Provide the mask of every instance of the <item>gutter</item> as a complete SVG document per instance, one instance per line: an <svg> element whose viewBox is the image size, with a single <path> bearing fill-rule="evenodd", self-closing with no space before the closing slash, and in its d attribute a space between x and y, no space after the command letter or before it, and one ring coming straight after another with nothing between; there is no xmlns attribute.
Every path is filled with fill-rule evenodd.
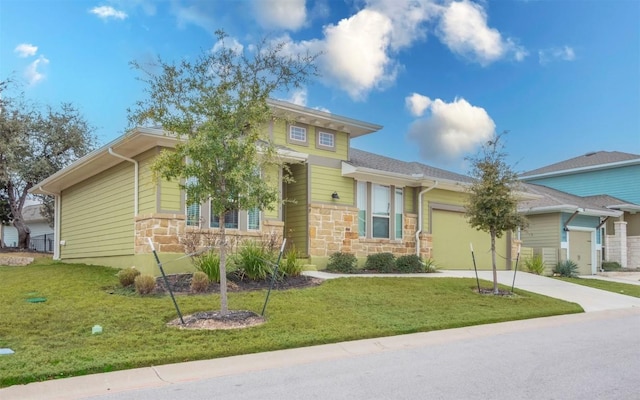
<svg viewBox="0 0 640 400"><path fill-rule="evenodd" d="M113 156L133 163L134 165L134 217L138 216L139 202L138 194L139 190L139 163L135 160L114 152L110 146L108 149L108 153Z"/></svg>
<svg viewBox="0 0 640 400"><path fill-rule="evenodd" d="M416 242L416 255L420 258L420 242L419 238L422 231L423 219L423 210L422 199L424 194L438 187L439 181L436 180L432 186L428 188L421 191L418 195L419 204L418 211L418 228L419 228L416 232L415 236Z"/></svg>
<svg viewBox="0 0 640 400"><path fill-rule="evenodd" d="M46 191L39 185L39 190L43 193L45 193L54 197L54 249L53 260L60 260L60 233L61 231L60 226L61 212L60 195L56 193Z"/></svg>

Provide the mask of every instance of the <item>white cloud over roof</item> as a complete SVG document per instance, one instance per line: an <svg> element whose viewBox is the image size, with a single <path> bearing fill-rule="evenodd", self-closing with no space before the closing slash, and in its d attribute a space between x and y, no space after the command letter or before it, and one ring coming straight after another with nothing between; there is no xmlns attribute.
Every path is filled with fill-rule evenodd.
<svg viewBox="0 0 640 400"><path fill-rule="evenodd" d="M113 19L117 19L122 20L126 19L128 15L123 11L117 10L110 6L99 6L92 8L89 12L95 15L104 20Z"/></svg>
<svg viewBox="0 0 640 400"><path fill-rule="evenodd" d="M299 29L305 24L307 16L307 11L305 5L305 0L261 0L253 3L254 11L254 15L258 23L265 28L278 29L283 29L295 31Z"/></svg>
<svg viewBox="0 0 640 400"><path fill-rule="evenodd" d="M24 75L29 85L34 85L38 83L43 80L45 76L41 69L49 63L48 59L41 55L35 60L27 66Z"/></svg>
<svg viewBox="0 0 640 400"><path fill-rule="evenodd" d="M31 44L26 43L22 43L17 46L13 51L17 53L19 57L26 57L33 56L37 53L38 47Z"/></svg>
<svg viewBox="0 0 640 400"><path fill-rule="evenodd" d="M415 93L406 98L406 104L411 111L418 110L425 104L429 104L422 111L428 110L429 114L424 118L415 121L409 126L408 138L419 146L420 156L427 160L436 160L446 162L454 160L467 153L474 150L478 145L491 139L495 132L495 124L484 108L474 106L462 98L456 98L453 102L448 103L440 99L431 100L427 97Z"/></svg>

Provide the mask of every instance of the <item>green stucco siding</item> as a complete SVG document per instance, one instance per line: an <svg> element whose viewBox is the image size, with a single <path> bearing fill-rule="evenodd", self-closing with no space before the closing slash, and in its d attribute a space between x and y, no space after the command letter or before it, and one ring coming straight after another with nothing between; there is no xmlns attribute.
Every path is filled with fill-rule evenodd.
<svg viewBox="0 0 640 400"><path fill-rule="evenodd" d="M411 187L404 187L403 189L404 203L404 212L409 213L416 213L415 204L415 192L416 192L415 188Z"/></svg>
<svg viewBox="0 0 640 400"><path fill-rule="evenodd" d="M468 195L463 193L435 189L423 194L422 202L423 224L422 229L427 231L430 223L429 218L429 206L435 204L445 204L460 207L464 207L464 205Z"/></svg>
<svg viewBox="0 0 640 400"><path fill-rule="evenodd" d="M155 149L152 149L136 157L139 164L139 214L156 213L157 209L158 188L153 177L153 173L151 170L151 165L154 157L157 153Z"/></svg>
<svg viewBox="0 0 640 400"><path fill-rule="evenodd" d="M320 166L316 165L310 165L311 173L311 198L312 202L332 203L346 205L354 205L354 179L343 177L340 169ZM332 199L332 193L337 192L340 198L336 200Z"/></svg>
<svg viewBox="0 0 640 400"><path fill-rule="evenodd" d="M349 142L348 134L342 132L324 129L322 128L304 124L307 129L307 145L301 145L287 141L288 129L287 121L279 120L274 122L272 128L273 140L275 144L284 146L298 152L334 159L347 160L348 156ZM331 132L335 134L335 150L330 150L316 146L316 138L319 131Z"/></svg>
<svg viewBox="0 0 640 400"><path fill-rule="evenodd" d="M560 248L560 231L561 227L560 222L560 213L553 213L551 214L546 214L532 215L526 216L529 222L529 226L521 232L521 239L524 247L539 248Z"/></svg>
<svg viewBox="0 0 640 400"><path fill-rule="evenodd" d="M294 182L286 183L284 195L287 201L284 206L285 214L285 224L284 228L285 236L295 247L300 255L307 255L308 251L308 223L307 164L291 164L290 169Z"/></svg>
<svg viewBox="0 0 640 400"><path fill-rule="evenodd" d="M281 184L280 168L276 166L270 166L262 173L266 183L273 187L279 188ZM269 219L277 219L280 217L279 210L281 206L280 201L277 201L273 204L272 204L263 211L264 218Z"/></svg>
<svg viewBox="0 0 640 400"><path fill-rule="evenodd" d="M61 246L61 258L101 257L134 254L134 167L132 163L122 162L116 166L63 191L61 195L61 228L60 239L66 243Z"/></svg>
<svg viewBox="0 0 640 400"><path fill-rule="evenodd" d="M176 181L171 181L161 180L160 185L160 212L173 212L181 214L185 212L184 208L184 204L182 201L182 197L183 195L178 182Z"/></svg>

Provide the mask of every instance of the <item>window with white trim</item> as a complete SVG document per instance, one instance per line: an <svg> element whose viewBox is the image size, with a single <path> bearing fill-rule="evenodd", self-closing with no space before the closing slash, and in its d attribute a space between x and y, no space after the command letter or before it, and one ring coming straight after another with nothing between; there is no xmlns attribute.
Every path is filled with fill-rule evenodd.
<svg viewBox="0 0 640 400"><path fill-rule="evenodd" d="M224 225L226 229L238 229L238 223L239 219L237 210L232 210L225 213ZM210 221L210 227L215 228L220 228L220 220L219 215L215 215L211 208Z"/></svg>
<svg viewBox="0 0 640 400"><path fill-rule="evenodd" d="M294 125L290 125L289 130L289 139L293 141L303 142L307 142L307 132L306 128Z"/></svg>
<svg viewBox="0 0 640 400"><path fill-rule="evenodd" d="M201 208L200 204L195 202L189 203L188 200L188 195L187 198L187 203L185 212L186 216L186 226L200 226L200 222ZM196 177L191 177L186 179L185 186L187 187L196 185L198 181Z"/></svg>
<svg viewBox="0 0 640 400"><path fill-rule="evenodd" d="M321 146L325 147L334 148L335 146L335 134L333 133L326 132L320 131L318 134L318 144Z"/></svg>
<svg viewBox="0 0 640 400"><path fill-rule="evenodd" d="M260 212L258 208L254 208L254 209L248 211L247 214L247 226L248 230L259 230L260 228Z"/></svg>
<svg viewBox="0 0 640 400"><path fill-rule="evenodd" d="M367 206L367 183L362 181L358 181L356 189L356 199L358 211L358 229L359 237L365 237L366 235Z"/></svg>
<svg viewBox="0 0 640 400"><path fill-rule="evenodd" d="M390 220L390 187L381 185L374 184L372 187L372 238L389 238L390 232L389 228Z"/></svg>
<svg viewBox="0 0 640 400"><path fill-rule="evenodd" d="M403 235L403 188L396 188L395 191L395 239L402 239Z"/></svg>

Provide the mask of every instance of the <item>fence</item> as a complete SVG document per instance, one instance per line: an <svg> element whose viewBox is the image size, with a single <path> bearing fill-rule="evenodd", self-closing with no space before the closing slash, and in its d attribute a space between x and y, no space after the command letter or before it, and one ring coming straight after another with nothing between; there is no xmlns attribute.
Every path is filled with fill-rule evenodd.
<svg viewBox="0 0 640 400"><path fill-rule="evenodd" d="M29 245L29 249L40 252L53 252L54 244L54 234L47 234L31 237Z"/></svg>

